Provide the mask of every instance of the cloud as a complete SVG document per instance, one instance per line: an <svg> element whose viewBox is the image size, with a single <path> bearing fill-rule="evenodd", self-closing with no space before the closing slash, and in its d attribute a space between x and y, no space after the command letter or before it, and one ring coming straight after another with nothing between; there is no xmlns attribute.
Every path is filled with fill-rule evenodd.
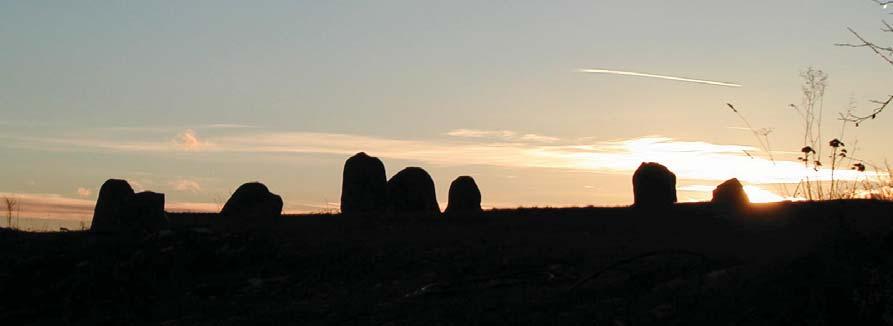
<svg viewBox="0 0 893 326"><path fill-rule="evenodd" d="M221 208L219 204L215 203L197 202L173 202L165 204L165 210L169 212L218 212Z"/></svg>
<svg viewBox="0 0 893 326"><path fill-rule="evenodd" d="M546 136L535 134L523 134L519 139L519 140L529 142L530 142L552 143L560 141L560 139L556 137Z"/></svg>
<svg viewBox="0 0 893 326"><path fill-rule="evenodd" d="M529 134L519 134L513 131L505 130L498 130L494 131L488 130L460 129L455 129L446 133L447 136L466 138L484 138L495 139L503 141L520 142L548 143L552 143L560 141L560 138L528 133Z"/></svg>
<svg viewBox="0 0 893 326"><path fill-rule="evenodd" d="M87 197L91 195L92 194L92 190L83 187L79 187L77 190L77 194L82 197Z"/></svg>
<svg viewBox="0 0 893 326"><path fill-rule="evenodd" d="M130 184L134 191L138 192L145 191L147 188L141 182L133 180L128 180L126 181Z"/></svg>
<svg viewBox="0 0 893 326"><path fill-rule="evenodd" d="M169 182L169 185L173 188L178 191L185 192L191 192L193 193L200 192L202 189L199 183L196 181L188 179L180 179Z"/></svg>
<svg viewBox="0 0 893 326"><path fill-rule="evenodd" d="M607 74L631 76L652 78L669 80L686 82L729 87L742 87L742 85L734 83L696 79L681 77L661 75L624 71L600 69L580 69L579 72L588 73L594 73Z"/></svg>
<svg viewBox="0 0 893 326"><path fill-rule="evenodd" d="M198 138L194 130L188 129L178 134L175 139L175 143L181 148L185 150L197 150L202 146L202 142Z"/></svg>
<svg viewBox="0 0 893 326"><path fill-rule="evenodd" d="M756 203L776 202L780 201L789 200L796 201L805 199L798 197L787 197L779 195L775 192L768 190L763 187L751 185L744 185L744 190L751 202ZM698 201L711 200L713 191L717 186L699 185L680 186L677 191L684 192L690 192L703 195L697 196L686 201Z"/></svg>
<svg viewBox="0 0 893 326"><path fill-rule="evenodd" d="M240 124L215 123L217 124L208 124L199 126L199 128L208 129L238 129L253 128L257 128L257 126Z"/></svg>
<svg viewBox="0 0 893 326"><path fill-rule="evenodd" d="M174 125L164 126L115 126L94 128L92 130L118 132L139 132L162 133L168 133L186 129L187 130L237 129L257 128L256 126L240 124L220 123L215 123L211 124L203 124L188 126L178 126Z"/></svg>
<svg viewBox="0 0 893 326"><path fill-rule="evenodd" d="M35 193L6 193L0 192L0 198L7 197L15 198L21 210L20 216L26 218L38 218L77 220L91 220L95 204L95 200L76 198L70 198L57 194ZM171 212L216 212L220 209L219 205L215 203L195 202L175 202L166 202L165 210Z"/></svg>
<svg viewBox="0 0 893 326"><path fill-rule="evenodd" d="M86 199L79 199L69 198L56 194L5 193L0 193L0 197L9 197L16 198L21 211L21 217L30 218L47 218L70 219L74 220L91 218L95 201Z"/></svg>
<svg viewBox="0 0 893 326"><path fill-rule="evenodd" d="M773 162L761 156L759 149L748 146L681 140L657 136L653 136L607 141L587 139L569 143L548 138L540 142L528 141L539 137L507 131L486 131L466 129L458 129L445 133L463 140L404 140L348 134L304 132L258 132L253 130L214 137L206 141L198 139L194 133L184 132L177 147L163 141L153 142L71 137L57 138L29 138L26 143L36 148L54 149L62 143L65 150L126 152L175 153L183 147L202 153L227 153L324 154L344 157L363 151L383 158L416 161L434 165L455 166L483 165L518 168L552 168L614 174L628 174L635 170L641 162L660 162L675 172L680 179L697 180L724 180L735 177L750 184L785 183L797 183L807 177L811 180L831 181L831 169L815 171L804 167L801 162L778 160ZM833 177L838 180L862 180L879 174L838 169Z"/></svg>
<svg viewBox="0 0 893 326"><path fill-rule="evenodd" d="M447 132L446 135L457 137L478 138L510 138L515 136L514 132L505 130L497 131L478 130L468 129L458 129Z"/></svg>

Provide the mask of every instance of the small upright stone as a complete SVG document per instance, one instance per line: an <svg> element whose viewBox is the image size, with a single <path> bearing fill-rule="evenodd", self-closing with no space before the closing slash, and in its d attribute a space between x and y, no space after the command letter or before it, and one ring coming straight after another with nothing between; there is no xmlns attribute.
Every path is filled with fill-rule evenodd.
<svg viewBox="0 0 893 326"><path fill-rule="evenodd" d="M445 211L446 214L475 214L481 212L481 193L476 183L472 177L468 176L460 176L451 183L449 190L448 205Z"/></svg>
<svg viewBox="0 0 893 326"><path fill-rule="evenodd" d="M434 182L430 175L424 169L417 167L408 167L393 176L388 182L388 190L389 208L392 213L399 214L407 214L405 213L429 215L430 214L436 215L440 213L440 209L436 197Z"/></svg>
<svg viewBox="0 0 893 326"><path fill-rule="evenodd" d="M133 195L128 203L126 211L128 215L124 221L127 227L132 230L142 232L156 232L163 229L168 228L169 224L167 216L164 210L165 200L165 194L145 191Z"/></svg>
<svg viewBox="0 0 893 326"><path fill-rule="evenodd" d="M638 207L647 208L665 207L673 205L677 200L676 187L676 176L671 171L661 164L650 162L646 162L641 164L635 172L633 176L634 206Z"/></svg>
<svg viewBox="0 0 893 326"><path fill-rule="evenodd" d="M134 191L127 181L116 179L109 179L103 183L100 189L95 207L91 228L92 232L116 232L120 230L122 226L121 218L130 200L134 196Z"/></svg>
<svg viewBox="0 0 893 326"><path fill-rule="evenodd" d="M717 207L728 209L738 209L746 207L750 202L748 197L741 183L737 178L733 178L726 181L717 186L713 193L712 203Z"/></svg>
<svg viewBox="0 0 893 326"><path fill-rule="evenodd" d="M387 181L384 164L378 158L370 156L361 151L347 160L344 164L341 200L341 213L346 214L380 213L386 210L387 202Z"/></svg>
<svg viewBox="0 0 893 326"><path fill-rule="evenodd" d="M263 223L278 219L281 215L283 204L281 197L270 192L266 186L258 182L245 183L237 189L225 204L220 213L223 218L230 222L247 223Z"/></svg>

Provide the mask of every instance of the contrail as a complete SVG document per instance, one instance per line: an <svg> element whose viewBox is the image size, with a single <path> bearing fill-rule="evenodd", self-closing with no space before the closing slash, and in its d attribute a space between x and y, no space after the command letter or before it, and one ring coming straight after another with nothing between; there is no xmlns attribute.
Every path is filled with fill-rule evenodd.
<svg viewBox="0 0 893 326"><path fill-rule="evenodd" d="M733 83L714 81L693 79L681 77L668 76L651 74L633 72L598 69L580 69L579 72L590 73L597 73L621 75L644 77L654 78L678 81L697 83L720 86L733 87L742 87L742 85Z"/></svg>

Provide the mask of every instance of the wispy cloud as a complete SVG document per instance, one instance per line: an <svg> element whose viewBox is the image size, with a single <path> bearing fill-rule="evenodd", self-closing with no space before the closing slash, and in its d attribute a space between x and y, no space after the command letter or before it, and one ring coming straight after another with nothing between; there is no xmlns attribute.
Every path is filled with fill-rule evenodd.
<svg viewBox="0 0 893 326"><path fill-rule="evenodd" d="M18 193L0 192L0 198L5 197L10 197L16 199L21 210L21 217L30 218L44 218L78 220L82 219L89 221L92 217L95 204L95 200L79 198L71 198L57 194L35 193ZM214 203L192 202L167 202L165 206L165 210L179 212L214 212L219 211L219 205Z"/></svg>
<svg viewBox="0 0 893 326"><path fill-rule="evenodd" d="M189 192L196 193L202 190L201 185L197 181L189 179L180 179L174 180L169 182L169 185L174 189L178 191L185 192Z"/></svg>
<svg viewBox="0 0 893 326"><path fill-rule="evenodd" d="M195 131L191 129L187 129L179 134L177 136L174 140L177 145L181 148L185 150L196 150L203 146L203 144L198 138Z"/></svg>
<svg viewBox="0 0 893 326"><path fill-rule="evenodd" d="M0 193L0 197L7 197L16 198L21 211L21 217L32 218L48 218L71 219L75 220L80 219L88 219L92 217L92 211L95 204L94 200L69 198L56 194L41 194L19 193Z"/></svg>
<svg viewBox="0 0 893 326"><path fill-rule="evenodd" d="M580 69L579 72L588 73L594 73L620 75L642 77L686 82L729 87L743 87L739 84L726 82L705 80L674 76L661 75L644 73L625 71L601 69Z"/></svg>
<svg viewBox="0 0 893 326"><path fill-rule="evenodd" d="M154 142L96 138L30 138L25 142L33 148L93 151L174 153L186 148L193 152L208 153L240 153L325 154L347 156L362 151L385 158L423 162L429 164L455 166L484 165L510 167L566 169L625 175L636 169L641 162L651 161L664 163L682 179L697 180L723 180L736 177L750 184L783 183L797 183L808 176L812 180L831 180L830 168L817 171L805 168L800 162L778 160L774 162L749 153L760 153L759 149L747 146L680 140L665 137L653 136L611 141L598 141L594 140L566 142L550 138L546 141L510 131L485 131L462 129L445 133L455 137L472 138L459 140L405 140L345 134L302 132L245 132L201 139L193 133L180 133L178 142L160 141ZM837 180L860 180L873 174L847 170L837 170L834 175Z"/></svg>
<svg viewBox="0 0 893 326"><path fill-rule="evenodd" d="M198 128L215 129L240 129L253 128L257 128L257 126L251 125L239 124L221 123L218 123L214 124L208 124L199 126Z"/></svg>
<svg viewBox="0 0 893 326"><path fill-rule="evenodd" d="M744 185L744 190L751 202L757 203L774 202L786 200L803 200L803 198L795 197L785 197L759 186L749 185ZM681 192L690 192L704 194L693 199L692 201L710 200L712 193L716 186L700 185L689 185L687 186L683 186L678 189Z"/></svg>
<svg viewBox="0 0 893 326"><path fill-rule="evenodd" d="M88 188L80 187L76 191L78 195L82 197L87 197L91 195L92 194L92 190Z"/></svg>
<svg viewBox="0 0 893 326"><path fill-rule="evenodd" d="M504 141L519 142L552 143L560 141L560 138L529 133L520 134L516 132L507 130L486 130L464 129L457 129L444 133L448 136L466 138L489 139L494 139Z"/></svg>
<svg viewBox="0 0 893 326"><path fill-rule="evenodd" d="M94 130L133 132L143 132L164 133L174 131L187 129L194 130L232 129L244 129L257 128L257 126L240 124L220 123L213 123L211 124L201 124L189 126L178 126L174 125L164 126L114 126L94 128Z"/></svg>
<svg viewBox="0 0 893 326"><path fill-rule="evenodd" d="M515 136L515 132L506 130L495 131L485 130L461 129L455 129L457 130L452 130L446 133L446 135L457 137L478 138L510 138Z"/></svg>

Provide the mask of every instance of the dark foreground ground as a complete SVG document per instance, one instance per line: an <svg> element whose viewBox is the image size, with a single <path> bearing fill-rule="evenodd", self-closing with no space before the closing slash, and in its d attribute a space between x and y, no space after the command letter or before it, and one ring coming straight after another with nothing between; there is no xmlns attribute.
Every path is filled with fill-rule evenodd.
<svg viewBox="0 0 893 326"><path fill-rule="evenodd" d="M215 216L172 214L177 229L143 238L94 235L86 232L32 233L0 230L0 325L116 324L209 325L279 324L321 325L340 324L375 325L469 325L482 324L593 325L693 324L724 325L803 324L893 325L893 203L864 201L759 205L740 218L718 213L705 204L680 205L671 210L648 213L625 208L524 209L490 211L474 220L423 219L377 222L334 215L285 217L270 230L239 233L214 232L199 225Z"/></svg>

